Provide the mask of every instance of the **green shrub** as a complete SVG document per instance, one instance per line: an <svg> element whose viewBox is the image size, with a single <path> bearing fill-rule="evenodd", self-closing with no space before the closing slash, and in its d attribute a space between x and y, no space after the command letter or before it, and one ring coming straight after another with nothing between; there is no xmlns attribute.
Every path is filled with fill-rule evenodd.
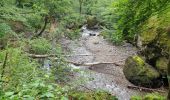
<svg viewBox="0 0 170 100"><path fill-rule="evenodd" d="M111 29L104 28L102 32L101 31L101 35L109 41L117 45L121 44L123 40L123 38L121 34L116 34L118 33L113 30L109 30Z"/></svg>
<svg viewBox="0 0 170 100"><path fill-rule="evenodd" d="M166 100L166 97L165 96L161 96L161 95L157 93L152 93L154 94L148 94L142 97L140 96L132 96L130 100Z"/></svg>
<svg viewBox="0 0 170 100"><path fill-rule="evenodd" d="M86 20L84 15L80 15L79 13L75 13L73 14L72 14L63 18L62 21L62 22L65 27L65 28L74 29L78 29L82 26L84 25Z"/></svg>
<svg viewBox="0 0 170 100"><path fill-rule="evenodd" d="M161 12L169 5L170 1L168 0L135 0L116 0L113 5L114 9L113 11L115 15L114 17L116 24L114 24L114 28L116 29L117 34L122 34L123 38L128 40L130 41L134 41L135 39L135 35L139 33L139 31L140 25L153 15L157 13L159 14Z"/></svg>
<svg viewBox="0 0 170 100"><path fill-rule="evenodd" d="M2 38L8 35L12 32L11 27L5 23L0 23L0 38Z"/></svg>
<svg viewBox="0 0 170 100"><path fill-rule="evenodd" d="M52 46L49 41L44 38L36 38L38 39L34 39L30 41L30 52L36 54L46 54L50 53L50 52L52 48Z"/></svg>
<svg viewBox="0 0 170 100"><path fill-rule="evenodd" d="M65 32L65 36L72 40L74 39L78 39L80 36L80 29L75 29L73 30L68 30Z"/></svg>
<svg viewBox="0 0 170 100"><path fill-rule="evenodd" d="M57 100L61 100L62 98L66 98L67 94L67 89L61 87L55 83L56 81L50 76L55 76L54 74L48 73L47 73L41 69L42 68L38 66L40 65L32 59L27 57L28 56L24 55L22 50L17 48L9 48L6 50L4 50L0 52L0 61L4 61L2 62L0 62L0 98L2 100L22 100L29 99L27 100L43 99ZM5 63L4 62L6 54L7 52L7 58L5 68L1 63Z"/></svg>
<svg viewBox="0 0 170 100"><path fill-rule="evenodd" d="M86 92L74 91L76 92L72 92L70 95L70 97L74 100L119 100L114 96L113 96L110 94L104 91L96 91Z"/></svg>
<svg viewBox="0 0 170 100"><path fill-rule="evenodd" d="M3 90L9 89L12 90L19 89L19 87L26 83L30 82L35 77L37 76L40 71L37 71L37 66L39 65L35 62L31 62L31 60L25 55L23 53L20 49L16 48L17 49L9 48L6 50L4 50L0 52L0 61L4 61L5 59L6 51L8 55L7 56L6 64L4 67L1 63L0 66L0 72L1 76L3 76L1 80L5 82L3 85Z"/></svg>

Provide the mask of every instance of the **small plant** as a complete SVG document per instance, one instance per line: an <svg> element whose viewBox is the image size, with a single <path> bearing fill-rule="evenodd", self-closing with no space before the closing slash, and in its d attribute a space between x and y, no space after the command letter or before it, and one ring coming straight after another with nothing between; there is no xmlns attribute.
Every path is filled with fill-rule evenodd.
<svg viewBox="0 0 170 100"><path fill-rule="evenodd" d="M0 23L0 38L2 38L8 35L9 35L10 32L12 32L11 27L5 23Z"/></svg>
<svg viewBox="0 0 170 100"><path fill-rule="evenodd" d="M65 36L72 40L74 39L78 39L80 36L80 30L78 29L74 29L76 30L67 30Z"/></svg>
<svg viewBox="0 0 170 100"><path fill-rule="evenodd" d="M50 52L52 48L52 46L49 42L49 41L44 38L36 38L38 39L31 40L30 43L30 52L34 54L46 54L50 53Z"/></svg>
<svg viewBox="0 0 170 100"><path fill-rule="evenodd" d="M161 95L157 93L152 93L154 94L148 94L143 97L139 96L132 96L130 100L166 100L166 97L162 96Z"/></svg>
<svg viewBox="0 0 170 100"><path fill-rule="evenodd" d="M75 91L76 92L73 92L70 94L70 98L72 98L72 100L119 100L114 96L113 96L110 94L104 91L97 91L85 92Z"/></svg>
<svg viewBox="0 0 170 100"><path fill-rule="evenodd" d="M121 44L123 42L123 38L122 34L118 34L116 31L107 29L108 28L104 28L102 32L102 36L108 40L109 41L117 45Z"/></svg>

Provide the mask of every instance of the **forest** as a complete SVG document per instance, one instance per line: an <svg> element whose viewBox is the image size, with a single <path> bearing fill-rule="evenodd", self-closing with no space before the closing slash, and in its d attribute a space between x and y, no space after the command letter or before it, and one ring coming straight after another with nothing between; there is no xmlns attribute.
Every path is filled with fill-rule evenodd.
<svg viewBox="0 0 170 100"><path fill-rule="evenodd" d="M0 100L170 100L170 17L170 0L0 0Z"/></svg>

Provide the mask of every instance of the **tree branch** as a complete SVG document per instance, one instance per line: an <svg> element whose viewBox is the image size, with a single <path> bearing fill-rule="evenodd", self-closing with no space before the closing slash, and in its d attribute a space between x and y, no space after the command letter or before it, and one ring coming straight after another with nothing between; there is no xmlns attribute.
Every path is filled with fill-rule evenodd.
<svg viewBox="0 0 170 100"><path fill-rule="evenodd" d="M129 86L131 85L127 86L129 89L133 89L147 92L159 92L164 93L167 92L162 90L156 89L147 88L143 87L135 86Z"/></svg>
<svg viewBox="0 0 170 100"><path fill-rule="evenodd" d="M5 57L2 68L1 79L3 78L5 71L6 64L7 62L8 53L7 51Z"/></svg>

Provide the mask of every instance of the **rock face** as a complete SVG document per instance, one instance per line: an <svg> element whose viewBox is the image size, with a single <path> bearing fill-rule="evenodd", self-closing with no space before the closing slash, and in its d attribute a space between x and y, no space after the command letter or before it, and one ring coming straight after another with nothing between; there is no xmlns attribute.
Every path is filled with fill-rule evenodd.
<svg viewBox="0 0 170 100"><path fill-rule="evenodd" d="M167 81L168 59L170 56L170 4L168 7L161 12L153 15L140 25L138 37L137 42L137 46L138 46L140 50L138 53L141 56L145 57L145 61L139 57L135 56L136 57L130 57L126 60L126 64L124 69L124 73L127 79L134 84L137 85L148 87L149 86L153 87L157 87L161 85L160 79L162 82L166 87Z"/></svg>
<svg viewBox="0 0 170 100"><path fill-rule="evenodd" d="M160 73L151 66L144 61L141 57L137 56L135 56L127 58L126 63L125 61L125 66L123 70L125 76L129 81L135 85L139 86L150 87L151 87L155 88L161 86Z"/></svg>
<svg viewBox="0 0 170 100"><path fill-rule="evenodd" d="M155 15L151 17L146 21L145 21L143 25L141 25L141 31L139 35L138 43L136 44L140 44L140 48L145 47L145 49L143 51L146 57L149 57L146 55L153 55L153 57L158 58L163 56L164 57L168 57L170 52L170 6L168 9L164 11L160 14L159 15ZM152 52L148 53L145 53L145 51L151 51L152 48Z"/></svg>

